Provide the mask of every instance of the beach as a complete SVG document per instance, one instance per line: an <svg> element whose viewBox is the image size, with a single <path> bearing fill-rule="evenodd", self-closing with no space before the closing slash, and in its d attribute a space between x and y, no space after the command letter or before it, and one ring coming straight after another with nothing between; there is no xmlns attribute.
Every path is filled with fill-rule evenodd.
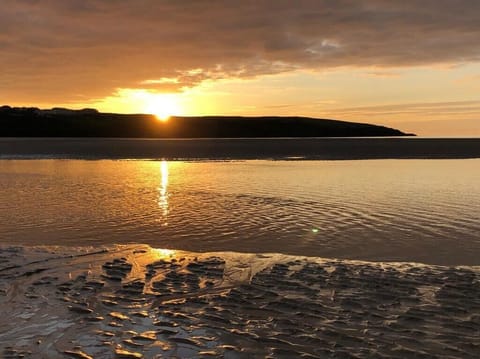
<svg viewBox="0 0 480 359"><path fill-rule="evenodd" d="M140 358L311 359L480 359L480 0L433 1L168 1L164 0L80 1L4 1L0 15L0 302L0 359L136 359Z"/></svg>
<svg viewBox="0 0 480 359"><path fill-rule="evenodd" d="M44 152L24 159L21 146L12 156L0 161L0 306L0 358L354 358L478 358L480 351L480 217L479 158L421 160L396 158L368 160L270 160L269 156L247 161L232 157L198 160L190 157L186 161L118 159L89 158L84 148L78 158L57 148L53 158L45 159ZM130 145L141 151L157 142L131 141ZM226 145L222 140L204 142L203 149ZM87 142L108 149L111 140ZM181 147L198 146L201 141L183 141ZM235 148L249 141L232 141L228 146ZM409 140L414 152L419 148Z"/></svg>
<svg viewBox="0 0 480 359"><path fill-rule="evenodd" d="M352 358L414 357L427 358L477 358L480 348L480 266L445 267L410 263L392 263L339 260L277 254L242 254L230 252L199 253L157 249L144 245L94 247L3 246L0 253L0 300L2 307L0 346L4 358L32 357L65 358L150 358L161 357L290 358L294 357L311 358L339 357Z"/></svg>

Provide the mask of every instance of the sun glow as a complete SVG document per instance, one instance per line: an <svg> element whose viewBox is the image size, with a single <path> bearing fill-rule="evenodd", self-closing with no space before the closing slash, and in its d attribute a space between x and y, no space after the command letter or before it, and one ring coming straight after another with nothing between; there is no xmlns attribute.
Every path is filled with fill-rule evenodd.
<svg viewBox="0 0 480 359"><path fill-rule="evenodd" d="M148 98L145 99L146 106L144 112L152 114L156 116L158 120L165 122L172 116L180 114L181 110L178 99L175 95L167 94L149 94Z"/></svg>

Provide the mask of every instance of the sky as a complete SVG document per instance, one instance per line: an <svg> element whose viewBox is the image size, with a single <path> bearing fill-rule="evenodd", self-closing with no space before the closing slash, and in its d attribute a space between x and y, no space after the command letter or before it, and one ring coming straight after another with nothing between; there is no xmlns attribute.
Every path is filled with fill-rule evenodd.
<svg viewBox="0 0 480 359"><path fill-rule="evenodd" d="M80 108L93 107L103 112L136 113L157 113L161 116L174 115L295 115L379 124L426 136L480 136L480 1L466 0L274 0L268 1L138 0L1 0L0 7L0 105Z"/></svg>

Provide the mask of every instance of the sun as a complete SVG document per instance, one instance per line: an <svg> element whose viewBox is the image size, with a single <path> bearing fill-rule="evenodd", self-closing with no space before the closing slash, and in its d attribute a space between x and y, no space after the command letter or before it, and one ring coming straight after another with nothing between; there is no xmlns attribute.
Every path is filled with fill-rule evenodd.
<svg viewBox="0 0 480 359"><path fill-rule="evenodd" d="M175 95L171 94L151 94L146 102L145 112L151 114L155 115L158 120L165 122L169 120L171 116L180 114L180 107L179 102Z"/></svg>

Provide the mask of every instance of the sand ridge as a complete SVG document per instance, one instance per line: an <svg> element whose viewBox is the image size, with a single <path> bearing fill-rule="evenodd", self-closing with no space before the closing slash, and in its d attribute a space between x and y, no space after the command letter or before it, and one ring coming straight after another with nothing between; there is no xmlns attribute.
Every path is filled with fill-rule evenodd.
<svg viewBox="0 0 480 359"><path fill-rule="evenodd" d="M314 358L336 357L355 358L399 358L408 357L435 358L477 358L480 353L480 267L445 267L406 263L377 263L290 256L279 254L242 254L229 252L201 253L155 249L145 245L128 245L97 248L47 247L2 247L0 251L0 303L3 309L0 321L0 351L4 358L145 358L166 357L289 358L293 357Z"/></svg>

